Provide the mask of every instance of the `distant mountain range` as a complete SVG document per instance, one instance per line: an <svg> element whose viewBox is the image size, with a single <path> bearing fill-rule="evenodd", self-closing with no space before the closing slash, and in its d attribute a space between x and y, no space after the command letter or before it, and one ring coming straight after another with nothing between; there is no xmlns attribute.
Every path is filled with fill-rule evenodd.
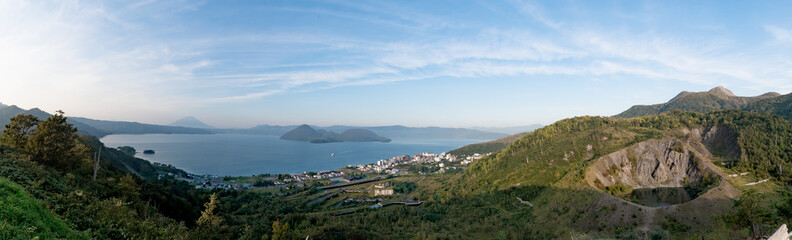
<svg viewBox="0 0 792 240"><path fill-rule="evenodd" d="M77 128L79 134L94 136L100 138L112 134L145 134L149 133L170 134L210 134L215 133L204 129L148 124L133 122L97 120L79 117L68 117L66 120ZM52 115L39 109L35 108L28 110L22 109L14 105L0 108L0 131L9 123L10 118L20 114L29 114L43 120Z"/></svg>
<svg viewBox="0 0 792 240"><path fill-rule="evenodd" d="M507 134L487 132L477 130L461 128L424 127L408 127L397 125L393 126L360 127L346 126L334 126L322 128L331 131L340 132L352 129L363 129L371 131L378 135L385 136L392 138L429 138L464 139L497 139L507 136Z"/></svg>
<svg viewBox="0 0 792 240"><path fill-rule="evenodd" d="M68 117L68 121L78 128L80 134L89 135L100 138L112 134L205 134L226 133L281 136L300 125L277 126L271 125L260 125L246 129L217 129L204 123L193 117L188 117L180 119L168 126L164 125L148 124L135 122L98 120L74 116ZM349 129L363 129L372 132L376 135L394 138L417 138L440 139L475 139L490 140L504 137L508 134L490 132L471 129L459 128L425 127L408 127L396 125L392 126L361 127L351 126L335 126L320 128L326 131L340 133L339 136ZM0 108L0 130L7 124L10 118L20 114L30 114L42 119L46 118L52 115L37 108L25 110L15 106L8 106ZM311 128L320 129L316 125Z"/></svg>
<svg viewBox="0 0 792 240"><path fill-rule="evenodd" d="M48 118L52 115L37 108L35 108L28 110L23 109L16 106L12 105L0 109L0 130L4 129L5 125L9 123L11 118L20 114L29 114L34 116L42 120ZM78 129L79 134L101 137L109 134L108 133L71 118L67 118L67 122L68 122Z"/></svg>
<svg viewBox="0 0 792 240"><path fill-rule="evenodd" d="M308 141L312 143L343 142L370 142L374 141L385 142L390 142L391 139L379 136L369 130L361 129L350 129L346 130L340 134L322 129L317 130L308 125L301 125L296 128L286 133L280 137L280 139L289 140Z"/></svg>
<svg viewBox="0 0 792 240"><path fill-rule="evenodd" d="M180 119L168 125L171 126L176 126L192 128L208 129L212 129L216 127L208 125L202 122L196 118L191 116L189 116Z"/></svg>
<svg viewBox="0 0 792 240"><path fill-rule="evenodd" d="M173 126L157 125L123 121L115 121L97 120L79 117L69 117L69 118L100 130L106 133L106 135L113 134L211 134L215 132L204 129Z"/></svg>
<svg viewBox="0 0 792 240"><path fill-rule="evenodd" d="M502 138L508 134L488 132L477 130L461 128L423 127L408 127L396 125L397 126L380 126L370 127L348 126L333 126L327 127L309 126L315 129L323 129L327 131L338 132L342 132L352 129L362 129L370 131L377 135L393 138L416 138L439 139L479 139L488 140ZM276 126L277 125L260 125L247 129L216 129L210 130L219 133L233 133L244 134L265 135L280 136L293 129L299 127L299 125Z"/></svg>
<svg viewBox="0 0 792 240"><path fill-rule="evenodd" d="M719 110L742 109L747 109L753 104L763 100L778 98L781 94L774 92L770 92L754 97L745 97L737 96L727 89L720 86L705 92L692 92L684 91L665 103L650 105L636 105L621 113L613 116L619 118L630 118L657 114L674 110L678 110L693 111L703 113Z"/></svg>
<svg viewBox="0 0 792 240"><path fill-rule="evenodd" d="M507 134L511 135L516 134L530 132L536 129L543 127L545 125L539 124L534 124L530 125L521 126L505 127L471 127L470 129L488 132Z"/></svg>

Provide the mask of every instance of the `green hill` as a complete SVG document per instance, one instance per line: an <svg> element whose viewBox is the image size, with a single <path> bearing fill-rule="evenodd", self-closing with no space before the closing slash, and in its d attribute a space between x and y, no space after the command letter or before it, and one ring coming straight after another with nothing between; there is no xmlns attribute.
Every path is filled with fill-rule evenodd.
<svg viewBox="0 0 792 240"><path fill-rule="evenodd" d="M792 93L772 98L764 99L754 102L745 107L744 110L753 112L764 113L769 113L778 115L783 117L788 120L792 120Z"/></svg>
<svg viewBox="0 0 792 240"><path fill-rule="evenodd" d="M499 151L504 148L516 141L520 139L528 133L519 133L517 134L511 135L503 138L491 141L479 143L470 144L454 150L450 151L449 150L449 154L456 155L463 155L468 156L472 155L476 153L482 154L495 152Z"/></svg>
<svg viewBox="0 0 792 240"><path fill-rule="evenodd" d="M647 156L658 156L672 151L689 152L702 159L694 161L710 167L694 167L700 169L709 168L718 173L750 172L755 180L769 178L784 186L792 183L792 154L792 146L784 143L792 142L792 123L776 116L738 111L715 112L707 114L675 111L659 115L628 119L618 119L598 117L581 117L559 121L529 134L497 153L473 163L454 189L457 195L470 195L506 191L517 191L524 188L540 190L515 195L534 204L533 213L536 225L529 227L539 232L542 227L553 226L554 230L547 234L561 237L573 231L596 233L608 232L615 233L627 230L648 232L654 229L665 229L670 222L688 226L686 232L670 232L679 236L689 236L694 233L715 236L717 231L727 231L720 228L720 220L709 218L715 215L726 216L731 213L732 199L739 196L739 191L750 188L736 185L744 182L725 177L716 190L708 191L706 196L669 208L648 208L620 199L632 191L630 187L608 188L592 177L596 174L619 174L641 155L624 155L628 164L597 171L594 165L602 158L622 150L645 149L644 145L658 140L679 142L683 145L658 145L666 151L646 152ZM639 176L640 170L633 169L627 176L652 179L648 176ZM768 196L777 196L775 190L757 188ZM729 130L720 135L712 133L717 128ZM694 178L684 177L685 185Z"/></svg>
<svg viewBox="0 0 792 240"><path fill-rule="evenodd" d="M379 136L372 132L368 130L362 129L349 129L332 138L344 142L367 142L374 141L385 142L389 142L392 140L387 138Z"/></svg>
<svg viewBox="0 0 792 240"><path fill-rule="evenodd" d="M735 96L732 92L725 88L720 86L705 92L690 92L684 91L665 103L650 105L636 105L621 113L613 116L619 118L627 118L645 116L657 114L674 110L681 110L698 112L703 113L720 110L741 109L754 102L765 99L772 99L781 95L773 92L754 97L743 97Z"/></svg>
<svg viewBox="0 0 792 240"><path fill-rule="evenodd" d="M34 128L33 133L27 140L28 144L18 147L7 140L8 135L4 132L0 142L0 174L3 178L0 201L9 201L0 204L0 239L29 239L36 234L43 239L194 239L207 234L195 226L204 202L208 200L208 194L184 182L168 177L168 173L184 177L184 172L171 167L153 165L146 161L132 157L117 150L103 147L96 137L88 136L77 136L72 132L63 129L67 126L61 114L43 120ZM40 211L30 204L30 200L20 197L22 192L6 183L6 180L13 182L29 193L30 199L45 207L65 224L66 228L61 228L59 223L44 219L39 222ZM93 156L101 149L100 167L93 180ZM31 211L20 212L15 208L20 204ZM41 133L46 134L44 138L33 138ZM50 141L46 139L73 139L60 141ZM81 235L71 235L69 228ZM167 176L160 179L158 175ZM52 154L38 154L44 152Z"/></svg>
<svg viewBox="0 0 792 240"><path fill-rule="evenodd" d="M280 139L289 140L306 141L310 141L314 139L317 139L322 137L324 133L317 131L311 127L305 124L303 124L292 130L287 132L280 137Z"/></svg>
<svg viewBox="0 0 792 240"><path fill-rule="evenodd" d="M45 208L20 186L3 177L0 177L0 239L77 239L86 238L82 234L73 230L65 223Z"/></svg>

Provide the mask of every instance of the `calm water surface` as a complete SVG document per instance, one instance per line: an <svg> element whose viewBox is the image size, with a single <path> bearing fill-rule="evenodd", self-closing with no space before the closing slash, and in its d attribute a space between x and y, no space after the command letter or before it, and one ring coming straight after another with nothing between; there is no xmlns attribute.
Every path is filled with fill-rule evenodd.
<svg viewBox="0 0 792 240"><path fill-rule="evenodd" d="M687 192L685 188L679 187L666 187L664 188L654 188L634 189L630 196L634 199L637 200L645 205L655 207L661 207L683 203L691 200L697 196L692 196Z"/></svg>
<svg viewBox="0 0 792 240"><path fill-rule="evenodd" d="M446 152L468 144L486 141L479 139L395 139L389 143L371 142L353 143L349 142L316 144L298 141L282 140L277 136L225 134L197 135L189 134L146 134L142 135L110 135L100 139L107 147L131 146L140 152L147 149L155 150L156 154L149 155L138 153L137 157L156 162L172 165L192 173L237 176L242 176L266 173L301 173L305 171L331 170L351 165L374 163L379 160L401 155L412 155L424 152L437 153Z"/></svg>

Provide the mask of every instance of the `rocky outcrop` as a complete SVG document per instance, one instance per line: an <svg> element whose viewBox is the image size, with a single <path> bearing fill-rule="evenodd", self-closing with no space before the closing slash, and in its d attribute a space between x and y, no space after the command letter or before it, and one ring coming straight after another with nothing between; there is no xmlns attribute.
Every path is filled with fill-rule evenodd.
<svg viewBox="0 0 792 240"><path fill-rule="evenodd" d="M702 181L702 179L712 180L723 175L709 160L714 155L722 158L727 161L736 160L741 157L741 151L737 141L737 132L725 126L715 126L707 128L680 129L673 132L677 137L673 137L643 141L621 150L604 156L596 160L588 169L586 173L586 180L591 185L600 189L613 186L622 186L634 189L645 188L672 187L686 187Z"/></svg>
<svg viewBox="0 0 792 240"><path fill-rule="evenodd" d="M618 185L627 186L634 188L682 187L691 182L699 182L706 175L713 174L713 170L708 166L702 158L702 154L698 152L685 141L672 138L657 140L648 140L602 157L591 166L587 174L587 180L593 186L600 188Z"/></svg>
<svg viewBox="0 0 792 240"><path fill-rule="evenodd" d="M737 132L727 127L721 127L715 126L708 129L707 130L702 137L703 143L712 154L722 157L728 160L736 160L740 158L741 154L741 150L737 142Z"/></svg>

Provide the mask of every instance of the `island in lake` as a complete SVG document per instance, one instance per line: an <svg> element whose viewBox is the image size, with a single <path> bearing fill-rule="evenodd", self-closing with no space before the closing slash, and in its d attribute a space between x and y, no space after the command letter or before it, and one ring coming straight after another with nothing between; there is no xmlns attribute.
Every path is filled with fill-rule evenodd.
<svg viewBox="0 0 792 240"><path fill-rule="evenodd" d="M391 139L377 135L369 130L361 129L349 129L339 134L334 132L320 129L315 129L308 125L304 124L286 133L279 138L281 139L303 141L308 141L312 143L344 142L372 142L376 141L383 142L390 142Z"/></svg>

